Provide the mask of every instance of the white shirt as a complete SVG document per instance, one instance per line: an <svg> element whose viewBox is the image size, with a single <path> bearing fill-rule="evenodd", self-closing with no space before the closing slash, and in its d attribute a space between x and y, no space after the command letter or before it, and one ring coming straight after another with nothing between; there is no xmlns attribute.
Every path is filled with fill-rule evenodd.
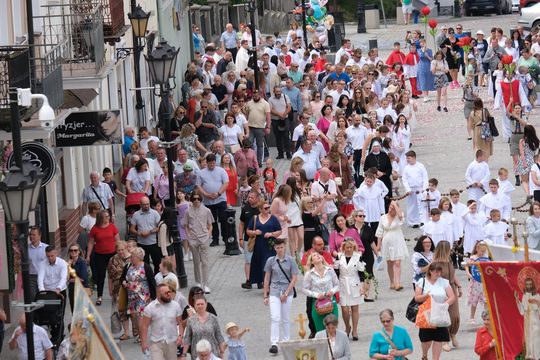
<svg viewBox="0 0 540 360"><path fill-rule="evenodd" d="M236 124L233 124L232 128L227 125L223 125L219 130L219 131L223 136L223 141L224 145L239 145L239 135L243 135L243 131L241 127Z"/></svg>
<svg viewBox="0 0 540 360"><path fill-rule="evenodd" d="M380 107L376 110L377 114L377 120L381 122L382 123L384 118L386 115L390 115L394 121L397 119L397 114L393 108L389 105L388 107L384 108Z"/></svg>
<svg viewBox="0 0 540 360"><path fill-rule="evenodd" d="M441 241L449 241L452 245L453 241L447 238L447 236L450 230L447 224L441 220L434 222L430 220L429 222L422 226L423 231L425 235L429 236L434 242L435 246Z"/></svg>
<svg viewBox="0 0 540 360"><path fill-rule="evenodd" d="M481 197L479 201L479 212L483 212L486 216L486 217L490 217L491 210L496 209L501 212L501 218L509 220L510 219L511 207L509 204L511 204L511 200L505 195L499 191L495 195L491 192Z"/></svg>
<svg viewBox="0 0 540 360"><path fill-rule="evenodd" d="M34 345L35 359L45 359L47 350L51 349L53 345L50 340L48 334L46 330L39 326L34 324L33 327L33 333ZM28 360L27 337L26 332L24 332L16 339L17 347L19 350L18 358L21 360ZM13 333L10 340L14 338L16 332L22 327L18 326Z"/></svg>
<svg viewBox="0 0 540 360"><path fill-rule="evenodd" d="M155 276L155 281L157 286L165 281L171 281L175 283L176 287L176 289L179 289L178 279L176 275L177 274L175 274L171 272L164 276L163 275L161 272L158 272Z"/></svg>
<svg viewBox="0 0 540 360"><path fill-rule="evenodd" d="M147 181L153 182L153 178L149 171L145 171L139 172L134 167L129 170L127 175L126 180L130 181L130 186L133 192L143 192ZM151 186L146 193L151 196Z"/></svg>
<svg viewBox="0 0 540 360"><path fill-rule="evenodd" d="M531 168L531 170L529 174L529 195L534 195L534 191L536 191L540 190L540 186L534 183L532 174L534 173L536 176L537 181L540 182L540 165L536 162Z"/></svg>
<svg viewBox="0 0 540 360"><path fill-rule="evenodd" d="M29 273L32 275L38 275L39 267L42 262L47 259L45 251L47 245L40 241L38 246L34 247L30 242L28 245L28 254L30 262L29 267Z"/></svg>
<svg viewBox="0 0 540 360"><path fill-rule="evenodd" d="M534 56L536 53L540 53L540 44L536 42L537 43L532 44L531 47L531 51Z"/></svg>
<svg viewBox="0 0 540 360"><path fill-rule="evenodd" d="M160 139L158 137L154 136L149 136L149 138L145 139L146 138L141 139L139 143L139 146L144 149L147 154L148 151L148 142L152 140L158 143L160 142Z"/></svg>
<svg viewBox="0 0 540 360"><path fill-rule="evenodd" d="M54 291L59 288L61 292L66 289L66 284L68 276L68 267L67 262L57 256L54 264L50 264L49 260L47 259L41 263L39 268L38 275L38 287L39 291Z"/></svg>
<svg viewBox="0 0 540 360"><path fill-rule="evenodd" d="M342 47L336 52L335 57L335 64L337 64L339 63L341 58L343 55L347 56L348 59L352 59L351 58L350 50L349 50Z"/></svg>
<svg viewBox="0 0 540 360"><path fill-rule="evenodd" d="M475 160L471 162L467 168L465 175L467 185L470 185L476 182L479 182L483 185L484 189L488 189L488 184L490 176L489 165L485 161L481 163ZM484 194L482 190L478 188L470 188L468 191L469 199L475 200L479 200L482 195Z"/></svg>
<svg viewBox="0 0 540 360"><path fill-rule="evenodd" d="M298 141L299 137L303 135L304 131L304 126L301 122L298 126L296 126L293 132L292 141ZM311 125L312 129L315 131L317 136L319 135L319 131L315 126Z"/></svg>
<svg viewBox="0 0 540 360"><path fill-rule="evenodd" d="M320 141L317 140L312 146L312 151L313 151L318 154L318 155L320 159L324 158L327 154L325 149L323 145Z"/></svg>
<svg viewBox="0 0 540 360"><path fill-rule="evenodd" d="M88 215L83 216L83 217L80 222L79 226L81 227L88 232L89 232L96 222L96 217L93 217L87 214Z"/></svg>
<svg viewBox="0 0 540 360"><path fill-rule="evenodd" d="M337 195L337 188L334 180L329 179L327 183L323 183L320 179L318 181L314 181L311 187L311 195L315 197L322 197L325 193L324 186L328 185L328 193L332 195ZM327 200L324 207L324 211L329 214L337 212L337 208L335 204L334 200Z"/></svg>
<svg viewBox="0 0 540 360"><path fill-rule="evenodd" d="M183 167L186 164L188 164L192 166L193 172L198 172L200 169L198 165L195 161L191 159L186 159L188 160L184 163L179 163L181 162L177 161L174 163L175 166L174 171L175 176L184 172Z"/></svg>
<svg viewBox="0 0 540 360"><path fill-rule="evenodd" d="M406 192L410 192L413 188L418 189L426 189L428 186L428 174L426 169L424 165L418 161L414 164L407 164L404 168L402 176L402 183Z"/></svg>
<svg viewBox="0 0 540 360"><path fill-rule="evenodd" d="M150 319L149 338L151 342L159 342L164 341L167 343L175 343L178 336L178 324L177 319L181 317L182 311L179 304L174 301L167 303L161 303L156 299L146 306L142 315Z"/></svg>
<svg viewBox="0 0 540 360"><path fill-rule="evenodd" d="M343 91L339 92L337 90L333 90L328 93L329 96L332 96L333 100L333 108L336 108L338 104L339 100L339 99L342 95L346 95L349 99L351 98L350 93L346 90L344 89Z"/></svg>
<svg viewBox="0 0 540 360"><path fill-rule="evenodd" d="M351 144L354 150L362 150L363 145L367 136L369 135L368 129L361 124L357 127L353 125L348 127L346 130L347 139Z"/></svg>
<svg viewBox="0 0 540 360"><path fill-rule="evenodd" d="M355 61L353 57L352 57L347 61L346 66L351 66L356 65L360 68L362 68L367 63L364 57L361 57L359 61Z"/></svg>
<svg viewBox="0 0 540 360"><path fill-rule="evenodd" d="M504 237L508 230L508 225L501 221L496 222L490 222L482 228L485 238L485 240L489 243L493 244L506 245L506 241Z"/></svg>

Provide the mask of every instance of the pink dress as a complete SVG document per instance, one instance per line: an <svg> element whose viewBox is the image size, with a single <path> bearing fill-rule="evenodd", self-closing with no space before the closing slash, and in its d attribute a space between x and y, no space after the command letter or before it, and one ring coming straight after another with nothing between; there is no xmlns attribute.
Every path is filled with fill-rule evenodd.
<svg viewBox="0 0 540 360"><path fill-rule="evenodd" d="M326 135L328 131L330 126L330 122L324 117L321 117L317 123L317 128L325 135ZM329 145L324 139L321 139L321 141L327 153L330 150Z"/></svg>

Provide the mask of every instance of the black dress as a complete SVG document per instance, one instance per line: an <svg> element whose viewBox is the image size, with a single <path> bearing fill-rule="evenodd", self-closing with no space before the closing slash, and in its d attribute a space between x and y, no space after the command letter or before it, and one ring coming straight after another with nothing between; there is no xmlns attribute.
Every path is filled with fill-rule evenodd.
<svg viewBox="0 0 540 360"><path fill-rule="evenodd" d="M306 252L312 248L312 241L315 236L321 236L321 232L320 219L318 215L313 216L311 212L302 212L302 219L304 226L304 251Z"/></svg>
<svg viewBox="0 0 540 360"><path fill-rule="evenodd" d="M450 39L446 38L440 45L441 49L446 48L446 60L448 64L449 69L459 69L460 63L459 59L455 59L455 54L460 54L460 50L461 50L459 45L457 45L458 40L456 37L455 42L452 43ZM446 47L447 45L451 45L451 51L447 48Z"/></svg>
<svg viewBox="0 0 540 360"><path fill-rule="evenodd" d="M377 154L375 154L372 152L366 157L364 165L364 172L371 168L377 168L378 172L379 171L385 174L378 178L385 184L388 190L388 197L392 197L392 183L391 179L392 169L392 165L390 160L387 154L382 151Z"/></svg>
<svg viewBox="0 0 540 360"><path fill-rule="evenodd" d="M364 224L360 231L360 236L362 243L364 247L364 251L361 258L366 265L366 271L369 275L374 276L373 269L375 259L374 254L372 248L372 244L376 242L376 238L372 229L366 224ZM354 228L358 231L358 229Z"/></svg>

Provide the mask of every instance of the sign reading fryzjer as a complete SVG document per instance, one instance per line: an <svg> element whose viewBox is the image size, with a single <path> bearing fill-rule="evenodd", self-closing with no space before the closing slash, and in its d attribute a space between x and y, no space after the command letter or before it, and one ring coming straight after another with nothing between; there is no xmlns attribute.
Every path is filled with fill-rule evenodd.
<svg viewBox="0 0 540 360"><path fill-rule="evenodd" d="M65 147L99 145L122 144L123 140L122 123L119 110L105 110L101 111L77 112L70 114L65 121L65 124L57 127L55 131L56 147Z"/></svg>

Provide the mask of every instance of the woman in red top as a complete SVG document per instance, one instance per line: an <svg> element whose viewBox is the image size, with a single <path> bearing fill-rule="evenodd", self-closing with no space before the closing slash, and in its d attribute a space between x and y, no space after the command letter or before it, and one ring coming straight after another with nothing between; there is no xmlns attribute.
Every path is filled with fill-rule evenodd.
<svg viewBox="0 0 540 360"><path fill-rule="evenodd" d="M229 182L228 186L226 190L226 194L227 204L230 206L237 206L238 182L238 176L233 162L230 154L227 153L222 156L221 161L221 166L226 172L228 176Z"/></svg>
<svg viewBox="0 0 540 360"><path fill-rule="evenodd" d="M497 360L496 351L496 342L493 336L491 326L489 313L487 311L483 311L482 316L484 326L477 331L476 336L475 348L474 349L476 354L480 355L480 360Z"/></svg>
<svg viewBox="0 0 540 360"><path fill-rule="evenodd" d="M96 305L101 305L102 301L102 297L106 271L110 258L115 255L115 243L120 240L119 232L116 226L110 222L110 216L108 210L101 210L96 217L96 222L90 232L86 260L91 263L92 272L94 281L97 285L97 297Z"/></svg>

